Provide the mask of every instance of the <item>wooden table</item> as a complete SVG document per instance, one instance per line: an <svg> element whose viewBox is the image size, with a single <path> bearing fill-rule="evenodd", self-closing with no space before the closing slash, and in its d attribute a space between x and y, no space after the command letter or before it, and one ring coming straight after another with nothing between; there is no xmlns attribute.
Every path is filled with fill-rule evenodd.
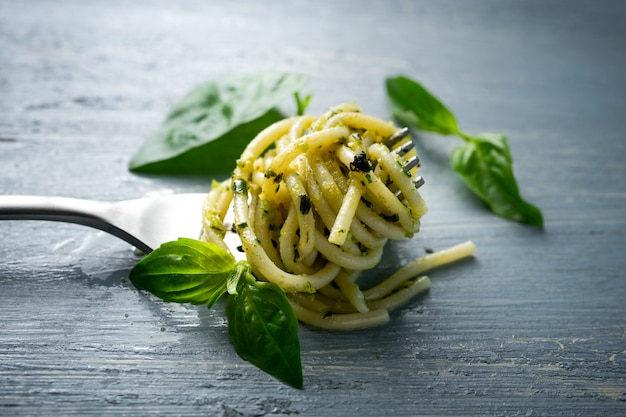
<svg viewBox="0 0 626 417"><path fill-rule="evenodd" d="M37 194L118 200L165 192L206 192L211 178L174 178L138 175L127 171L127 160L159 123L171 105L196 84L233 74L274 69L306 73L313 101L309 111L315 115L340 102L354 101L370 114L389 119L383 79L401 72L422 81L455 112L463 129L471 133L493 131L508 134L522 195L543 209L546 225L543 231L490 215L449 168L448 156L458 139L421 134L416 139L427 184L422 189L430 208L418 237L389 247L378 271L385 275L413 257L470 239L479 247L474 259L431 272L432 290L393 314L390 325L346 334L300 328L305 389L293 390L240 359L231 349L221 305L216 310L162 303L136 290L126 279L137 258L124 242L80 226L41 222L0 222L0 415L211 415L234 416L282 415L363 416L397 415L592 416L626 415L626 150L624 119L626 102L626 2L611 1L299 1L64 2L0 0L0 193Z"/></svg>

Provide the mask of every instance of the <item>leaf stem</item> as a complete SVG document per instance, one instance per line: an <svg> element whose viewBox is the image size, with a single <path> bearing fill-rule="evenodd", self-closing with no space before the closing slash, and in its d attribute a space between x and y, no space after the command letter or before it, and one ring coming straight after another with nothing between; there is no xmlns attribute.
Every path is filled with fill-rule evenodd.
<svg viewBox="0 0 626 417"><path fill-rule="evenodd" d="M471 142L473 139L471 136L464 133L460 131L458 131L457 130L456 135L467 142Z"/></svg>
<svg viewBox="0 0 626 417"><path fill-rule="evenodd" d="M234 296L238 295L237 287L239 282L242 278L246 276L250 269L250 264L246 261L240 261L236 263L236 265L231 274L228 278L227 283L227 288L228 294Z"/></svg>

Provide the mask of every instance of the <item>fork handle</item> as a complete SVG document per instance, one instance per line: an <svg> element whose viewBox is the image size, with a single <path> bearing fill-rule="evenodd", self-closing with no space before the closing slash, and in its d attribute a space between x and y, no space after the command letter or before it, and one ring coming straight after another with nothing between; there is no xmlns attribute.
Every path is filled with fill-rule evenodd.
<svg viewBox="0 0 626 417"><path fill-rule="evenodd" d="M73 198L25 195L0 195L0 220L44 220L78 224L95 228L117 236L139 247L146 246L127 232L111 224L106 217L106 211L110 204L106 202Z"/></svg>
<svg viewBox="0 0 626 417"><path fill-rule="evenodd" d="M32 195L2 195L0 198L0 220L45 220L66 222L82 224L90 226L94 223L102 222L104 221L100 215L104 203L95 201L61 197L34 196Z"/></svg>

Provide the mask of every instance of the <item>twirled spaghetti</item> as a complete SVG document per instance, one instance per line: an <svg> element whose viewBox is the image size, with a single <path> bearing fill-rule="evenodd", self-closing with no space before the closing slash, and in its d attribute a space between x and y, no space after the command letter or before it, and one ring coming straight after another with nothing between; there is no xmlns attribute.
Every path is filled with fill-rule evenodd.
<svg viewBox="0 0 626 417"><path fill-rule="evenodd" d="M332 329L351 329L381 324L389 320L388 312L429 287L428 277L418 277L424 270L472 254L475 246L469 243L425 257L405 267L373 288L362 291L356 282L363 270L370 269L379 264L386 241L405 239L419 231L421 217L426 211L426 206L415 185L417 166L407 168L405 161L416 154L414 150L398 152L392 138L397 137L399 129L391 123L363 114L355 104L343 104L332 109L320 117L304 116L289 118L270 126L255 137L243 152L230 179L214 184L205 202L202 239L226 247L223 239L228 230L223 221L231 205L234 213L234 224L247 259L257 277L276 283L286 291L299 320L313 326Z"/></svg>

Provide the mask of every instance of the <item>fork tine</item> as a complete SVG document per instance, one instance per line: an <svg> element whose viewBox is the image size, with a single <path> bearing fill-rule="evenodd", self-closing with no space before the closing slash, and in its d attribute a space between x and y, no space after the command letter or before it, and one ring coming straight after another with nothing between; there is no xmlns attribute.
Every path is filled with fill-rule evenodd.
<svg viewBox="0 0 626 417"><path fill-rule="evenodd" d="M397 131L391 136L389 138L386 142L387 147L390 149L409 135L409 130L406 126Z"/></svg>
<svg viewBox="0 0 626 417"><path fill-rule="evenodd" d="M412 181L416 189L419 189L425 182L423 178L424 177L418 176ZM399 189L395 191L394 194L397 197L395 198L400 198L402 194L401 189L400 191Z"/></svg>
<svg viewBox="0 0 626 417"><path fill-rule="evenodd" d="M392 151L401 157L404 157L407 153L413 149L415 145L413 141L409 139L406 142L402 143L409 135L409 130L407 127L403 127L390 136L386 143L387 147L391 150L392 148L397 147ZM420 162L419 156L415 155L404 162L403 169L408 172L414 168L419 166ZM418 176L412 181L416 189L419 189L425 182L422 176ZM394 193L397 198L401 198L402 194L400 190L396 190Z"/></svg>
<svg viewBox="0 0 626 417"><path fill-rule="evenodd" d="M409 171L414 168L418 166L419 166L420 160L418 156L413 156L404 163L403 168L407 171Z"/></svg>
<svg viewBox="0 0 626 417"><path fill-rule="evenodd" d="M422 176L417 176L413 181L414 184L416 189L419 189L423 184L424 186L425 181Z"/></svg>
<svg viewBox="0 0 626 417"><path fill-rule="evenodd" d="M412 140L411 142L410 140L401 145L392 152L396 152L399 156L403 156L409 152L409 151L415 147L415 145Z"/></svg>

